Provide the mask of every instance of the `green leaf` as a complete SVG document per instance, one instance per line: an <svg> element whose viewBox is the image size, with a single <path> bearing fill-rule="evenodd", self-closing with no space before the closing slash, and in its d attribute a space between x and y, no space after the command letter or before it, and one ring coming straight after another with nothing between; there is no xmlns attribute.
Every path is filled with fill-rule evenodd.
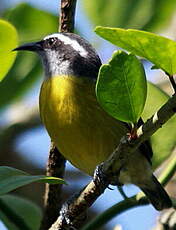
<svg viewBox="0 0 176 230"><path fill-rule="evenodd" d="M153 167L154 169L158 167L162 162L168 158L168 157L172 152L176 144L176 128L175 130L176 122L176 116L173 116L168 122L163 125L163 127L158 130L151 138L151 142L154 154L152 161L153 163ZM146 103L142 117L146 120L154 114L169 98L169 96L160 89L151 83L148 83L148 91Z"/></svg>
<svg viewBox="0 0 176 230"><path fill-rule="evenodd" d="M176 1L170 0L164 1L166 0L156 0L154 1L153 2L153 13L151 13L150 21L149 19L147 23L146 23L142 29L145 30L150 31L154 31L158 30L162 28L164 28L170 23L171 23L172 18L174 13L175 13L176 5Z"/></svg>
<svg viewBox="0 0 176 230"><path fill-rule="evenodd" d="M167 1L163 0L112 0L106 1L108 0L102 0L90 1L84 0L83 2L85 11L89 17L89 18L94 25L108 26L113 27L128 28L148 30L152 30L153 31L167 26L172 18L175 11L176 1L170 0Z"/></svg>
<svg viewBox="0 0 176 230"><path fill-rule="evenodd" d="M13 168L5 166L1 166L0 169L0 195L3 195L15 189L28 184L35 182L40 182L58 184L66 184L66 182L62 179L54 177L49 177L42 175L33 176L23 171Z"/></svg>
<svg viewBox="0 0 176 230"><path fill-rule="evenodd" d="M40 223L42 218L42 214L41 210L37 205L30 201L26 199L22 198L12 195L5 195L0 197L0 211L1 209L0 216L0 220L5 224L8 229L9 230L21 230L20 225L24 224L31 230L38 230L40 226Z"/></svg>
<svg viewBox="0 0 176 230"><path fill-rule="evenodd" d="M166 38L152 33L141 31L129 29L127 30L116 28L115 28L96 27L96 33L105 39L116 45L129 51L136 55L138 55L145 58L167 73L173 76L176 72L176 42L172 40Z"/></svg>
<svg viewBox="0 0 176 230"><path fill-rule="evenodd" d="M110 60L109 64L102 65L100 69L96 87L97 98L102 107L112 116L121 121L136 123L141 115L145 104L147 90L146 85L146 79L144 69L141 63L135 56L131 54L127 54L122 51L116 51L113 55L112 59Z"/></svg>
<svg viewBox="0 0 176 230"><path fill-rule="evenodd" d="M16 55L14 52L11 52L12 49L17 46L18 42L18 37L17 32L13 25L12 25L8 22L1 19L0 20L0 81L4 78L11 67L15 59Z"/></svg>
<svg viewBox="0 0 176 230"><path fill-rule="evenodd" d="M14 8L7 9L9 10L4 14L5 18L12 23L14 24L17 29L19 34L20 40L22 42L41 39L42 37L46 35L57 31L58 29L58 17L48 12L41 10L37 9L26 3L21 3Z"/></svg>

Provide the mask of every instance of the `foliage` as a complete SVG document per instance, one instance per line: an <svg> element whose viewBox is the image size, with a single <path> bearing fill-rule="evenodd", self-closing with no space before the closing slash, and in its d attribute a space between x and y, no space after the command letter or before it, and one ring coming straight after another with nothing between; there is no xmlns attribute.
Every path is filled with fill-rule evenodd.
<svg viewBox="0 0 176 230"><path fill-rule="evenodd" d="M2 195L4 196L0 196L0 208L1 206L0 218L8 229L9 230L18 230L25 229L22 227L26 226L25 230L37 230L39 229L42 216L42 214L41 210L37 205L30 201L26 199L17 196L11 195Z"/></svg>
<svg viewBox="0 0 176 230"><path fill-rule="evenodd" d="M97 34L116 45L129 51L136 55L143 57L150 61L156 66L171 75L175 73L176 60L175 58L174 51L176 48L176 42L158 35L151 33L142 31L134 30L127 30L116 28L101 27L97 27L95 30ZM175 138L176 130L172 128L176 122L176 118L174 117L168 121L163 128L159 130L151 137L151 141L154 153L152 160L153 164L153 168L158 167L170 154L176 143ZM122 70L118 70L115 74L111 72L107 73L111 76L108 79L108 83L104 81L101 82L101 87L106 94L103 98L102 95L102 91L99 91L97 97L100 98L101 96L101 104L106 105L106 109L112 116L112 111L114 111L114 102L118 101L122 103L121 108L121 114L123 111L123 117L119 117L117 118L125 122L126 115L131 112L130 107L126 107L124 101L123 97L128 98L125 90L123 94L113 94L114 90L114 87L112 83L117 82L122 74ZM143 116L145 120L151 116L160 108L162 104L168 100L169 96L152 84L148 84L149 91L147 95L147 102L142 116ZM145 86L141 86L136 80L136 89L138 92L133 100L137 102L140 99L146 99L139 94L140 89L145 91ZM120 82L117 88L117 93L124 84L129 87L132 85L124 79L124 83ZM106 79L106 73L100 71L101 79ZM134 68L130 69L134 76L136 69L132 62ZM119 62L114 63L115 69L119 64ZM106 95L111 95L111 101L110 97L107 99ZM170 51L165 53L165 49ZM138 119L142 112L142 110L138 117ZM129 121L134 122L132 119ZM107 105L107 100L108 102L108 108ZM138 108L137 105L133 104Z"/></svg>
<svg viewBox="0 0 176 230"><path fill-rule="evenodd" d="M102 65L100 70L96 88L98 100L103 108L114 117L119 120L126 122L132 123L136 123L140 117L144 107L146 99L147 93L147 87L145 74L143 66L140 62L134 55L130 54L129 55L122 51L118 51L113 54L112 58L108 64Z"/></svg>
<svg viewBox="0 0 176 230"><path fill-rule="evenodd" d="M11 52L13 48L17 46L18 42L18 39L17 32L14 26L9 23L8 22L1 19L0 20L0 42L1 46L0 55L0 67L1 65L0 72L0 81L3 79L11 67L15 59L16 55L15 53Z"/></svg>
<svg viewBox="0 0 176 230"><path fill-rule="evenodd" d="M9 103L11 103L20 98L23 98L28 91L35 85L41 76L42 71L41 70L41 66L38 59L35 54L31 53L22 53L17 55L17 58L13 66L6 77L0 85L0 111L6 106L7 107ZM18 31L19 37L20 42L24 42L34 40L38 40L44 36L57 30L57 26L58 22L57 17L52 14L35 8L26 3L22 3L12 8L8 9L4 14L4 18L10 22L15 26ZM14 48L18 45L14 44L12 48L10 46L10 49ZM16 56L16 51L12 54Z"/></svg>
<svg viewBox="0 0 176 230"><path fill-rule="evenodd" d="M157 68L162 69L162 70L170 75L174 75L176 72L176 55L175 57L176 49L176 42L172 40L166 38L155 34L143 31L134 30L130 29L126 30L118 28L97 27L95 31L99 35L112 43L117 46L127 50L131 52L136 55L143 57L152 62Z"/></svg>
<svg viewBox="0 0 176 230"><path fill-rule="evenodd" d="M65 184L65 181L59 178L45 176L41 175L33 176L23 171L13 168L5 166L1 166L0 169L0 196L12 191L22 186L35 182L40 182L58 184Z"/></svg>
<svg viewBox="0 0 176 230"><path fill-rule="evenodd" d="M88 1L84 0L83 2L85 10L89 17L89 18L94 25L106 26L115 27L125 28L142 29L150 31L155 31L168 26L169 23L175 11L176 7L176 2L172 0L164 1L166 0L113 0L105 1L107 0Z"/></svg>

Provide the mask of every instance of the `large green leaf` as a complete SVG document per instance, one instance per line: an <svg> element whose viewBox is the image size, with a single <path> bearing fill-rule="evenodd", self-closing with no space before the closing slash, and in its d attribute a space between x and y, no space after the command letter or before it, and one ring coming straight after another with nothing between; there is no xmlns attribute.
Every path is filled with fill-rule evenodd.
<svg viewBox="0 0 176 230"><path fill-rule="evenodd" d="M8 22L1 19L0 20L0 81L3 79L11 67L15 59L16 55L14 52L11 52L12 49L17 46L18 42L18 36L15 27Z"/></svg>
<svg viewBox="0 0 176 230"><path fill-rule="evenodd" d="M176 128L175 130L176 124L176 116L173 116L167 123L163 125L163 127L158 130L151 138L151 142L154 154L152 161L153 163L153 168L155 168L159 166L172 152L176 144ZM146 103L142 117L146 120L154 114L169 98L169 96L157 87L151 83L149 83L148 86L148 91Z"/></svg>
<svg viewBox="0 0 176 230"><path fill-rule="evenodd" d="M24 95L27 91L31 89L41 75L42 72L38 57L34 54L27 52L18 54L15 63L13 67L10 71L7 76L0 85L0 109L12 102L16 99L18 99ZM20 40L23 41L30 41L35 39L37 40L49 33L57 32L58 21L57 17L52 14L35 8L26 3L22 3L13 8L9 9L5 14L4 17L8 20L13 24L14 24L19 32ZM12 47L14 48L17 46L15 45ZM17 52L12 52L15 54Z"/></svg>
<svg viewBox="0 0 176 230"><path fill-rule="evenodd" d="M176 42L172 40L166 38L152 33L141 31L130 29L127 30L116 28L97 27L95 31L99 35L105 39L116 45L129 51L136 55L138 55L145 58L153 63L159 68L171 75L174 75L176 72Z"/></svg>
<svg viewBox="0 0 176 230"><path fill-rule="evenodd" d="M163 0L107 0L95 0L97 1L89 0L91 1L84 0L83 2L85 10L89 17L91 21L95 25L126 28L140 29L151 30L153 31L161 28L167 26L175 11L176 1L170 0L167 1Z"/></svg>
<svg viewBox="0 0 176 230"><path fill-rule="evenodd" d="M106 110L109 114L117 119L125 122L136 123L141 115L145 104L147 90L146 83L146 79L144 69L141 63L134 55L126 53L122 51L116 51L113 55L112 59L110 60L109 64L102 65L99 72L99 76L97 81L96 90L97 98L102 107Z"/></svg>
<svg viewBox="0 0 176 230"><path fill-rule="evenodd" d="M26 3L22 3L13 8L11 8L5 13L4 17L9 21L14 24L18 31L20 39L21 42L35 40L37 40L50 33L56 32L58 29L58 17L48 12L41 10L37 9Z"/></svg>
<svg viewBox="0 0 176 230"><path fill-rule="evenodd" d="M0 195L3 195L22 186L35 182L40 182L58 184L65 184L65 181L62 179L54 177L50 177L42 175L33 176L23 171L13 168L5 166L1 166L0 169Z"/></svg>
<svg viewBox="0 0 176 230"><path fill-rule="evenodd" d="M37 230L39 229L42 216L42 213L40 208L32 202L23 198L18 197L13 195L5 195L0 197L0 219L5 225L8 229L9 230L22 230L21 225L25 224L30 230Z"/></svg>

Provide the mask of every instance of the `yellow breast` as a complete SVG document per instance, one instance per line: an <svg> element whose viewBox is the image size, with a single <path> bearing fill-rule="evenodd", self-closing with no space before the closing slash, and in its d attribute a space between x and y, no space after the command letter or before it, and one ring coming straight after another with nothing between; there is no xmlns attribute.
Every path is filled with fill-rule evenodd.
<svg viewBox="0 0 176 230"><path fill-rule="evenodd" d="M72 164L86 173L91 175L98 164L105 160L108 156L114 150L123 134L128 131L126 129L122 124L123 123L117 121L105 113L97 103L94 90L95 86L92 80L82 78L67 76L57 76L45 80L42 86L40 96L40 111L42 120L51 138L61 152Z"/></svg>

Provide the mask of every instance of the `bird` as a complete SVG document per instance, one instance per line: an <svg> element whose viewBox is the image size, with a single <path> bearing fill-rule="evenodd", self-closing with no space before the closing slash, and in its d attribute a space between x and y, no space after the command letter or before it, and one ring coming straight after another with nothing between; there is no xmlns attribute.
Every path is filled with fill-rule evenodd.
<svg viewBox="0 0 176 230"><path fill-rule="evenodd" d="M72 33L60 33L49 34L40 41L24 44L14 49L14 51L31 51L37 53L40 57L43 64L45 76L41 87L39 99L39 106L41 119L51 139L63 156L77 168L87 174L92 176L96 167L107 159L118 145L122 136L129 132L129 125L114 118L105 112L96 99L95 86L99 70L102 63L96 51L90 43L79 35ZM120 171L119 176L119 184L133 184L139 187L146 195L154 207L158 210L171 207L172 203L168 195L153 173L151 164L152 150L147 142L141 145L137 151L133 154Z"/></svg>

